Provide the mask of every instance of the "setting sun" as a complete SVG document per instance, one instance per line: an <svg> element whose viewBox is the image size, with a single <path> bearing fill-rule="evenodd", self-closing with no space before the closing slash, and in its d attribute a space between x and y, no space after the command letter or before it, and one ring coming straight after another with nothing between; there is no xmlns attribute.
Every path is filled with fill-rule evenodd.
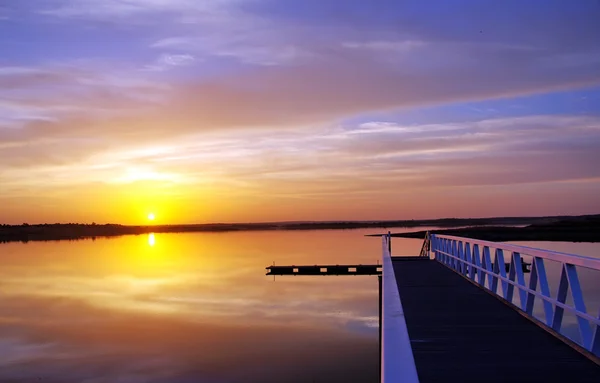
<svg viewBox="0 0 600 383"><path fill-rule="evenodd" d="M147 217L149 219L147 220L153 221L155 218L155 214L153 213L149 213Z"/></svg>

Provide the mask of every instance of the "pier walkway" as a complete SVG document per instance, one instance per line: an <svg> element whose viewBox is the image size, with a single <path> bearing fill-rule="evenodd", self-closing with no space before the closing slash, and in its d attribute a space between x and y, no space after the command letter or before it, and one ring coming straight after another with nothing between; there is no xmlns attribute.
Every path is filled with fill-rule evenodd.
<svg viewBox="0 0 600 383"><path fill-rule="evenodd" d="M430 236L420 257L391 257L390 237L383 237L383 320L381 382L397 382L600 382L598 316L588 314L583 303L583 296L575 266L600 270L600 259L581 257L510 245L453 237ZM570 327L579 327L581 338L579 343L570 340L560 333L565 309L575 315L578 321ZM544 260L558 261L562 271L559 285L554 297L550 293ZM535 298L543 302L543 320L533 317ZM532 260L531 272L526 279L525 259Z"/></svg>
<svg viewBox="0 0 600 383"><path fill-rule="evenodd" d="M600 367L562 341L481 288L471 283L439 262L421 257L408 258L398 257L393 259L394 271L403 306L407 328L418 376L420 382L546 382L558 381L573 382L600 382Z"/></svg>

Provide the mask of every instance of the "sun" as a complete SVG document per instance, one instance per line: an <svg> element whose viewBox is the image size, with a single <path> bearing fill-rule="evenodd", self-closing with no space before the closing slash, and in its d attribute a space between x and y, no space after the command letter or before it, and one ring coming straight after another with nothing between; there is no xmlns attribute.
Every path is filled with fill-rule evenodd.
<svg viewBox="0 0 600 383"><path fill-rule="evenodd" d="M149 219L147 220L154 221L155 219L155 214L153 213L149 213L147 217Z"/></svg>

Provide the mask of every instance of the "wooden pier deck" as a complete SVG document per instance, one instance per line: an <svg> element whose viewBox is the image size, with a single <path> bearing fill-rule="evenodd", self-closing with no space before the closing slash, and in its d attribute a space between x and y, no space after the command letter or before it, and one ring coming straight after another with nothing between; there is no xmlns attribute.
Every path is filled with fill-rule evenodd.
<svg viewBox="0 0 600 383"><path fill-rule="evenodd" d="M337 275L381 275L381 270L382 266L378 264L370 265L365 265L360 264L356 265L304 265L276 266L274 265L266 267L267 272L266 275L279 276L298 276Z"/></svg>
<svg viewBox="0 0 600 383"><path fill-rule="evenodd" d="M558 381L600 383L600 365L525 317L502 301L440 263L423 257L392 257L393 265L411 345L420 383L437 382L550 382Z"/></svg>

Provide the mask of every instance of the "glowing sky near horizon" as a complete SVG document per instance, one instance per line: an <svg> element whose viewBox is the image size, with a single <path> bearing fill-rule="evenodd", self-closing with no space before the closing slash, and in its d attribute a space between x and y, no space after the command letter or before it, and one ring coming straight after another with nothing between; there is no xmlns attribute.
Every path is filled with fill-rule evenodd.
<svg viewBox="0 0 600 383"><path fill-rule="evenodd" d="M33 0L0 2L0 223L45 222L103 222L144 223L153 212L157 223L361 219L396 219L459 216L583 214L600 212L600 2L594 0L471 1L457 0L438 2L382 0L376 1L301 0Z"/></svg>

